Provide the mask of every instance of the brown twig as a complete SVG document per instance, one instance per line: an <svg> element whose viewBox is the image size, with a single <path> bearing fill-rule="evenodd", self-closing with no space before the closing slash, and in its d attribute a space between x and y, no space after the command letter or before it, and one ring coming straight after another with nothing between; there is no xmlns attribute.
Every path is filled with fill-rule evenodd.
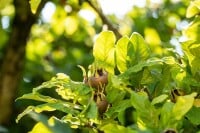
<svg viewBox="0 0 200 133"><path fill-rule="evenodd" d="M90 0L85 0L85 2L87 2L97 13L101 19L103 23L107 25L109 30L113 31L115 34L117 38L117 40L123 36L119 33L119 32L117 28L113 26L113 25L103 13L101 9L101 8L96 7Z"/></svg>

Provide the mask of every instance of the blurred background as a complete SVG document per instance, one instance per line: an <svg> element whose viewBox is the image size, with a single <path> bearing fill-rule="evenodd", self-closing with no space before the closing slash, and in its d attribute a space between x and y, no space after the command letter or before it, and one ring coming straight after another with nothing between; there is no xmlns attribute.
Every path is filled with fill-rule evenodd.
<svg viewBox="0 0 200 133"><path fill-rule="evenodd" d="M17 125L15 121L17 115L27 106L34 103L31 101L15 101L16 98L26 93L31 92L33 88L39 85L43 82L51 79L57 73L61 72L66 74L76 81L82 81L83 79L81 70L76 65L80 65L86 68L93 62L92 51L92 47L96 36L103 30L110 29L120 31L115 34L130 36L132 32L138 32L142 35L153 50L156 56L162 56L171 52L169 51L175 51L180 55L182 55L181 47L179 42L185 39L181 35L181 30L189 24L189 20L185 18L186 9L189 4L190 0L102 0L42 0L35 14L32 14L28 0L1 0L0 3L0 126L0 132L21 133L26 133L31 130L35 123L30 117L24 117Z"/></svg>

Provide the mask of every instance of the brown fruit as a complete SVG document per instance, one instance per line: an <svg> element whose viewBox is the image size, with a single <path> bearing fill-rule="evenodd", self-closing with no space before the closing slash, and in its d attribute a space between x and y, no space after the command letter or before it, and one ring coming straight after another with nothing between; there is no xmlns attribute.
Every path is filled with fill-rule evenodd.
<svg viewBox="0 0 200 133"><path fill-rule="evenodd" d="M108 82L108 76L107 72L104 72L104 74L101 70L99 73L97 69L98 76L93 76L88 78L87 81L85 81L86 84L93 88L100 89L106 86Z"/></svg>
<svg viewBox="0 0 200 133"><path fill-rule="evenodd" d="M97 98L96 104L98 109L99 114L104 114L102 113L106 112L108 105L109 104L105 97L101 97L103 98Z"/></svg>

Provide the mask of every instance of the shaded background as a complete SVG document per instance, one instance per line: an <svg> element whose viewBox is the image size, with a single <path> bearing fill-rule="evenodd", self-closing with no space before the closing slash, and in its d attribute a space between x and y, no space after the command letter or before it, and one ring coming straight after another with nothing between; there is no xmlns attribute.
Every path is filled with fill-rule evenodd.
<svg viewBox="0 0 200 133"><path fill-rule="evenodd" d="M189 20L185 18L186 9L189 4L189 0L143 0L143 2L138 0L131 0L129 5L130 9L126 13L118 14L120 13L115 14L105 9L117 7L117 8L127 8L123 6L119 7L113 2L112 5L98 5L95 0L54 0L50 1L46 0L42 0L36 13L37 14L31 14L30 7L28 0L1 0L0 3L0 87L0 123L5 129L12 133L25 133L31 129L35 123L32 119L25 117L16 125L15 120L16 116L29 104L35 104L30 101L19 101L15 102L14 100L25 93L31 92L32 88L38 86L43 82L48 80L58 72L63 72L70 76L73 80L82 81L82 72L76 65L81 65L86 68L93 61L92 50L93 41L98 33L107 28L114 31L118 37L121 35L131 35L132 32L138 32L143 35L145 39L152 49L156 56L162 56L171 50L175 50L181 55L182 53L179 42L183 38L180 31L189 23ZM104 0L100 0L100 4ZM168 51L165 50L169 47Z"/></svg>

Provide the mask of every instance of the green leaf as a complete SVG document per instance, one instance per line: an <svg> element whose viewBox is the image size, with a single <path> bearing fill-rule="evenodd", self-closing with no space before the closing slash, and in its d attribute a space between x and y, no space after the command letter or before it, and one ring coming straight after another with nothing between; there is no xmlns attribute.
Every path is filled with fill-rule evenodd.
<svg viewBox="0 0 200 133"><path fill-rule="evenodd" d="M114 55L115 51L114 47L116 39L116 38L113 32L109 31L105 31L101 32L95 42L93 49L93 54L95 58L95 65L96 63L97 67L101 67L104 68L109 72L113 74L114 72L114 68L115 64L114 59Z"/></svg>
<svg viewBox="0 0 200 133"><path fill-rule="evenodd" d="M35 94L31 93L28 93L30 94L25 94L22 96L16 99L16 100L25 99L29 99L39 101L45 102L54 103L58 100L51 97L42 95L38 93L33 93Z"/></svg>
<svg viewBox="0 0 200 133"><path fill-rule="evenodd" d="M191 1L191 2L188 8L187 9L186 13L186 17L189 18L194 16L200 13L200 0L194 0L196 1Z"/></svg>
<svg viewBox="0 0 200 133"><path fill-rule="evenodd" d="M164 102L168 97L168 95L164 94L161 95L153 99L151 103L153 105Z"/></svg>
<svg viewBox="0 0 200 133"><path fill-rule="evenodd" d="M120 133L118 132L125 133L137 133L137 132L129 128L126 128L126 127L115 124L110 123L108 124L107 124L101 127L100 130L104 132L105 133Z"/></svg>
<svg viewBox="0 0 200 133"><path fill-rule="evenodd" d="M24 116L28 114L32 111L34 111L38 113L40 113L44 111L54 111L56 110L61 111L67 113L69 113L75 115L79 114L81 112L78 110L83 110L83 107L79 105L78 105L68 102L56 101L58 102L52 103L48 103L42 104L35 106L28 106L22 113L17 116L16 122L18 123L19 120Z"/></svg>
<svg viewBox="0 0 200 133"><path fill-rule="evenodd" d="M91 118L92 119L97 118L98 112L98 110L95 102L93 101L92 101L89 106L86 112L86 116L87 118Z"/></svg>
<svg viewBox="0 0 200 133"><path fill-rule="evenodd" d="M150 53L148 45L146 44L143 37L138 33L134 32L131 36L130 38L130 42L129 46L130 45L132 45L134 50L132 50L131 46L130 47L128 50L128 56L129 56L132 63L130 64L133 65L138 63L138 62L146 60L149 56Z"/></svg>
<svg viewBox="0 0 200 133"><path fill-rule="evenodd" d="M107 116L110 117L116 113L119 113L123 111L129 107L131 107L131 101L129 100L122 100L117 103L112 105L111 109L110 107L109 109L106 113Z"/></svg>
<svg viewBox="0 0 200 133"><path fill-rule="evenodd" d="M131 74L141 71L144 67L148 67L156 65L160 65L163 64L163 60L161 59L155 58L151 58L146 61L142 61L135 65L127 69L127 71L126 71L122 74L120 74L126 77L129 75L133 75Z"/></svg>
<svg viewBox="0 0 200 133"><path fill-rule="evenodd" d="M117 42L116 47L116 63L118 68L121 73L123 73L126 69L127 71L127 60L128 62L127 54L128 48L129 38L126 36L123 37Z"/></svg>
<svg viewBox="0 0 200 133"><path fill-rule="evenodd" d="M143 112L147 112L148 109L152 107L151 106L150 102L148 98L148 96L145 92L141 92L135 93L137 92L132 92L131 97L131 102L134 108L136 108L136 110L142 113Z"/></svg>
<svg viewBox="0 0 200 133"><path fill-rule="evenodd" d="M160 122L162 123L160 123L162 128L171 127L171 128L175 128L176 126L176 121L172 114L173 106L174 108L174 103L170 102L166 101L168 102L165 102L165 103L161 109L160 118Z"/></svg>
<svg viewBox="0 0 200 133"><path fill-rule="evenodd" d="M39 5L41 1L42 0L31 0L30 2L32 14L33 12L35 14Z"/></svg>
<svg viewBox="0 0 200 133"><path fill-rule="evenodd" d="M69 76L66 75L62 73L59 73L55 76L57 77L54 77L50 80L41 84L41 85L35 88L33 88L33 93L35 93L41 90L42 89L53 88L62 86L66 85L71 81L69 77Z"/></svg>
<svg viewBox="0 0 200 133"><path fill-rule="evenodd" d="M200 46L200 44L194 43L190 41L188 41L184 43L183 44L182 46L185 53L189 61L189 64L191 68L193 76L194 75L200 70L200 65L199 61L200 63L200 58L198 53L200 52L199 48L200 50L199 44Z"/></svg>
<svg viewBox="0 0 200 133"><path fill-rule="evenodd" d="M176 103L173 108L173 115L175 118L175 119L179 120L192 108L194 100L194 97L198 94L194 92L195 93L189 94L191 95L179 96Z"/></svg>
<svg viewBox="0 0 200 133"><path fill-rule="evenodd" d="M45 111L51 111L58 110L66 113L70 113L76 115L80 112L77 110L82 110L83 108L82 106L78 105L68 102L65 102L59 101L55 103L47 103L39 105L34 107L34 111L36 111L38 113Z"/></svg>
<svg viewBox="0 0 200 133"><path fill-rule="evenodd" d="M200 115L199 114L200 110L199 106L197 109L197 107L193 107L186 115L186 116L193 124L198 125L200 124Z"/></svg>

